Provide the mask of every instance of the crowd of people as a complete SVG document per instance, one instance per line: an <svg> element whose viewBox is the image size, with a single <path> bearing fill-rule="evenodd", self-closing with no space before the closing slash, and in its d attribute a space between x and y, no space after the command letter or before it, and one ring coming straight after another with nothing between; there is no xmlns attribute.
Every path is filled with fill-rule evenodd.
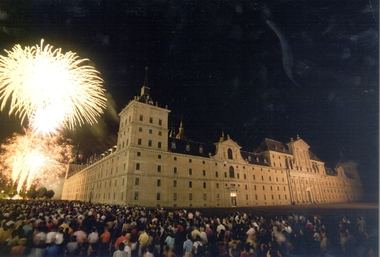
<svg viewBox="0 0 380 257"><path fill-rule="evenodd" d="M0 201L0 256L58 257L74 257L78 256L89 257L189 257L193 256L238 257L254 257L339 256L377 256L377 227L367 226L365 217L340 217L329 215L325 217L296 214L278 216L272 215L259 216L252 213L236 212L210 216L191 210L150 209L141 207L136 207L63 201L5 201Z"/></svg>

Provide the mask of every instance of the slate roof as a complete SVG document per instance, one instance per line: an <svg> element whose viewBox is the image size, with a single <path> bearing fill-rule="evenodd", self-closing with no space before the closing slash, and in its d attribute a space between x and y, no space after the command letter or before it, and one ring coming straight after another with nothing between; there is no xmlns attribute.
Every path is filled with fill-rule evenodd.
<svg viewBox="0 0 380 257"><path fill-rule="evenodd" d="M269 151L267 150L274 151L284 153L289 153L289 150L287 145L279 141L267 138L265 138L261 143L257 149L258 152L265 151Z"/></svg>
<svg viewBox="0 0 380 257"><path fill-rule="evenodd" d="M198 142L186 139L183 139L169 138L169 145L168 147L170 152L190 155L204 157L209 157L209 154L214 155L216 150L215 145Z"/></svg>
<svg viewBox="0 0 380 257"><path fill-rule="evenodd" d="M244 159L250 164L254 164L258 165L269 166L269 162L267 161L265 161L265 157L258 153L249 152L245 151L240 151L243 158Z"/></svg>

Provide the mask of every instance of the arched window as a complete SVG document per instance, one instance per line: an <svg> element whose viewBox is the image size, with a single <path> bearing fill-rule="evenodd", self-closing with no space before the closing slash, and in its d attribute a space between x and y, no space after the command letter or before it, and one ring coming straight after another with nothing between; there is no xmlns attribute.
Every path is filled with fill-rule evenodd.
<svg viewBox="0 0 380 257"><path fill-rule="evenodd" d="M230 165L229 172L229 176L230 178L234 178L235 176L234 172L234 168L231 166Z"/></svg>
<svg viewBox="0 0 380 257"><path fill-rule="evenodd" d="M233 154L231 149L229 148L228 147L227 153L228 159L233 159Z"/></svg>

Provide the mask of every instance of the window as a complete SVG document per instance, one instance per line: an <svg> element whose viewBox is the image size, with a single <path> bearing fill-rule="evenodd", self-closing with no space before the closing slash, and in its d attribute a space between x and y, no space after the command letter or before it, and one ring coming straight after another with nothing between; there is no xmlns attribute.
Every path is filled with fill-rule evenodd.
<svg viewBox="0 0 380 257"><path fill-rule="evenodd" d="M245 190L249 189L248 188L246 184L245 186Z"/></svg>
<svg viewBox="0 0 380 257"><path fill-rule="evenodd" d="M174 167L173 170L174 174L177 174L177 167Z"/></svg>
<svg viewBox="0 0 380 257"><path fill-rule="evenodd" d="M161 142L158 142L158 148L161 148L162 145Z"/></svg>
<svg viewBox="0 0 380 257"><path fill-rule="evenodd" d="M203 187L205 190L206 186L206 182L203 182Z"/></svg>
<svg viewBox="0 0 380 257"><path fill-rule="evenodd" d="M269 176L269 181L271 181L271 176Z"/></svg>
<svg viewBox="0 0 380 257"><path fill-rule="evenodd" d="M175 180L173 180L173 187L177 187L177 181Z"/></svg>
<svg viewBox="0 0 380 257"><path fill-rule="evenodd" d="M216 187L218 190L219 186L219 183L216 183Z"/></svg>
<svg viewBox="0 0 380 257"><path fill-rule="evenodd" d="M142 132L142 127L139 127L139 132Z"/></svg>
<svg viewBox="0 0 380 257"><path fill-rule="evenodd" d="M151 148L152 144L152 140L148 140L148 146L150 146Z"/></svg>
<svg viewBox="0 0 380 257"><path fill-rule="evenodd" d="M192 159L189 159L189 163L193 162L192 161Z"/></svg>
<svg viewBox="0 0 380 257"><path fill-rule="evenodd" d="M142 121L143 121L143 115L140 115L139 120Z"/></svg>
<svg viewBox="0 0 380 257"><path fill-rule="evenodd" d="M177 159L177 157L174 157L174 161L178 160Z"/></svg>
<svg viewBox="0 0 380 257"><path fill-rule="evenodd" d="M265 190L265 186L263 184L262 188L263 186L263 190Z"/></svg>
<svg viewBox="0 0 380 257"><path fill-rule="evenodd" d="M188 144L186 144L186 151L189 152L190 150L190 145Z"/></svg>
<svg viewBox="0 0 380 257"><path fill-rule="evenodd" d="M229 172L229 176L230 178L234 178L235 176L234 172L234 168L231 166L230 165Z"/></svg>
<svg viewBox="0 0 380 257"><path fill-rule="evenodd" d="M203 153L203 146L199 146L199 153Z"/></svg>
<svg viewBox="0 0 380 257"><path fill-rule="evenodd" d="M256 190L256 185L254 185L254 190Z"/></svg>
<svg viewBox="0 0 380 257"><path fill-rule="evenodd" d="M157 187L160 187L161 185L161 180L159 178L157 181Z"/></svg>
<svg viewBox="0 0 380 257"><path fill-rule="evenodd" d="M140 170L140 163L136 163L136 170Z"/></svg>
<svg viewBox="0 0 380 257"><path fill-rule="evenodd" d="M136 186L139 185L139 178L135 178L135 184Z"/></svg>
<svg viewBox="0 0 380 257"><path fill-rule="evenodd" d="M205 192L203 195L203 200L206 201L207 199L207 194Z"/></svg>
<svg viewBox="0 0 380 257"><path fill-rule="evenodd" d="M215 177L218 177L218 171L215 172Z"/></svg>
<svg viewBox="0 0 380 257"><path fill-rule="evenodd" d="M161 193L157 193L156 198L158 200L160 200L161 199L160 194Z"/></svg>
<svg viewBox="0 0 380 257"><path fill-rule="evenodd" d="M161 127L162 123L162 121L163 120L159 119L158 123Z"/></svg>
<svg viewBox="0 0 380 257"><path fill-rule="evenodd" d="M176 143L175 142L171 142L171 147L172 149L176 149ZM174 157L174 160L176 160L176 157Z"/></svg>
<svg viewBox="0 0 380 257"><path fill-rule="evenodd" d="M142 143L142 139L139 138L138 141L138 145L141 145Z"/></svg>
<svg viewBox="0 0 380 257"><path fill-rule="evenodd" d="M177 199L177 193L174 193L173 196L173 200L176 201Z"/></svg>
<svg viewBox="0 0 380 257"><path fill-rule="evenodd" d="M253 180L255 180L255 175L253 175Z"/></svg>
<svg viewBox="0 0 380 257"><path fill-rule="evenodd" d="M139 196L138 192L134 192L134 200L138 200L138 196Z"/></svg>
<svg viewBox="0 0 380 257"><path fill-rule="evenodd" d="M227 172L224 172L224 177L227 178Z"/></svg>
<svg viewBox="0 0 380 257"><path fill-rule="evenodd" d="M159 153L158 158L159 159L161 159L161 155Z"/></svg>
<svg viewBox="0 0 380 257"><path fill-rule="evenodd" d="M149 129L149 134L152 134L153 133L152 129Z"/></svg>
<svg viewBox="0 0 380 257"><path fill-rule="evenodd" d="M189 181L189 188L192 188L192 181Z"/></svg>
<svg viewBox="0 0 380 257"><path fill-rule="evenodd" d="M153 123L153 118L151 116L149 119L150 124L151 123Z"/></svg>
<svg viewBox="0 0 380 257"><path fill-rule="evenodd" d="M190 177L192 174L192 170L193 169L189 168L189 173Z"/></svg>
<svg viewBox="0 0 380 257"><path fill-rule="evenodd" d="M161 136L162 136L162 132L160 131L158 131L158 135Z"/></svg>
<svg viewBox="0 0 380 257"><path fill-rule="evenodd" d="M262 181L264 181L264 177L262 175Z"/></svg>
<svg viewBox="0 0 380 257"><path fill-rule="evenodd" d="M189 193L189 200L192 200L192 193Z"/></svg>
<svg viewBox="0 0 380 257"><path fill-rule="evenodd" d="M228 159L233 159L233 154L231 149L229 148L228 147L227 154Z"/></svg>
<svg viewBox="0 0 380 257"><path fill-rule="evenodd" d="M258 196L256 194L255 196L255 200L258 200Z"/></svg>
<svg viewBox="0 0 380 257"><path fill-rule="evenodd" d="M243 176L246 181L246 174L243 175Z"/></svg>
<svg viewBox="0 0 380 257"><path fill-rule="evenodd" d="M160 172L161 172L161 165L157 165L157 171Z"/></svg>
<svg viewBox="0 0 380 257"><path fill-rule="evenodd" d="M206 177L206 171L204 170L202 172L204 177L205 175Z"/></svg>

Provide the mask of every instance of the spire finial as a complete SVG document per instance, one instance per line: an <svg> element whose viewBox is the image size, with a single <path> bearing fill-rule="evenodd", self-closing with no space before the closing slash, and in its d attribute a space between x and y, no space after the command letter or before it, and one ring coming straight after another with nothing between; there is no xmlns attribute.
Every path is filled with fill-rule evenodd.
<svg viewBox="0 0 380 257"><path fill-rule="evenodd" d="M222 142L226 139L225 138L224 131L222 131L221 136L219 141Z"/></svg>

